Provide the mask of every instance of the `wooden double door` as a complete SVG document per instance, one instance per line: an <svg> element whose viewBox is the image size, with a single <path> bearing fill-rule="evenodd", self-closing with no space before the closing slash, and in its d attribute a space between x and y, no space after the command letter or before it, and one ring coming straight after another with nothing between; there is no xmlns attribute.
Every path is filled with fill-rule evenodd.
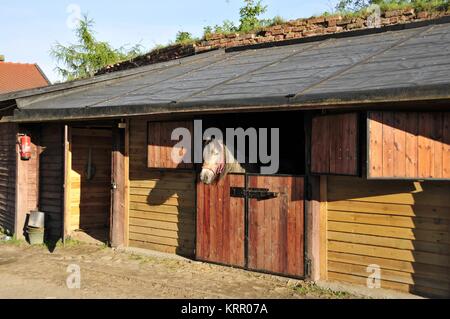
<svg viewBox="0 0 450 319"><path fill-rule="evenodd" d="M231 174L215 185L206 185L200 182L197 187L197 232L196 259L204 261L244 268L251 270L283 275L293 277L304 277L304 177L286 176L239 175Z"/></svg>

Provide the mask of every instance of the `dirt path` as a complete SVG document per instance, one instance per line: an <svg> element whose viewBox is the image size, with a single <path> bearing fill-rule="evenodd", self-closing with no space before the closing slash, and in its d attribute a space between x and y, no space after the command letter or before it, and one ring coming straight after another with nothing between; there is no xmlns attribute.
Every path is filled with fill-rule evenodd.
<svg viewBox="0 0 450 319"><path fill-rule="evenodd" d="M144 298L318 298L326 298L342 296L307 285L303 287L301 282L219 266L184 260L162 257L145 257L95 246L80 244L65 248L59 247L51 254L45 247L31 247L24 244L0 244L0 298ZM66 271L69 265L78 265L80 269L81 289L67 289L66 279L71 274ZM300 287L293 286L300 283Z"/></svg>

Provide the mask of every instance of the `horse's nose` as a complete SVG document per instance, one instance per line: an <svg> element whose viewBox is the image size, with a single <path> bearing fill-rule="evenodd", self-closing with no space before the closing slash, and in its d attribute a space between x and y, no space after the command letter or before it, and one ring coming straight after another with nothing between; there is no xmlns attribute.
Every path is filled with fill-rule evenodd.
<svg viewBox="0 0 450 319"><path fill-rule="evenodd" d="M207 170L202 170L200 174L200 179L203 183L208 185L211 184L214 178L214 177L211 171Z"/></svg>

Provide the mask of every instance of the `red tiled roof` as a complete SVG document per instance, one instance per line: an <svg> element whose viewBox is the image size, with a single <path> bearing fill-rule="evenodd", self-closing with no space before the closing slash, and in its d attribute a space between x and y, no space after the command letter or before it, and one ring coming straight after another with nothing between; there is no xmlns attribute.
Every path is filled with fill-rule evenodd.
<svg viewBox="0 0 450 319"><path fill-rule="evenodd" d="M47 78L36 64L27 64L4 62L0 62L0 94L46 86L50 84Z"/></svg>

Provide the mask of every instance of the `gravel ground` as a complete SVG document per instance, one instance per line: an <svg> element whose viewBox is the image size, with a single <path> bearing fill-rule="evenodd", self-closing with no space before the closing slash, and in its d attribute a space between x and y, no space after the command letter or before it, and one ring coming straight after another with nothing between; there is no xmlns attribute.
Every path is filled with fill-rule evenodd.
<svg viewBox="0 0 450 319"><path fill-rule="evenodd" d="M145 256L122 251L117 251L104 247L75 243L63 247L58 246L51 254L45 246L32 247L24 243L0 243L0 298L58 298L77 298L125 298L129 299L152 298L163 299L182 298L231 298L235 299L248 298L302 298L353 298L350 294L323 289L304 282L214 265L178 258L172 258L163 255ZM67 280L71 273L67 271L69 266L80 269L80 288L68 289Z"/></svg>

